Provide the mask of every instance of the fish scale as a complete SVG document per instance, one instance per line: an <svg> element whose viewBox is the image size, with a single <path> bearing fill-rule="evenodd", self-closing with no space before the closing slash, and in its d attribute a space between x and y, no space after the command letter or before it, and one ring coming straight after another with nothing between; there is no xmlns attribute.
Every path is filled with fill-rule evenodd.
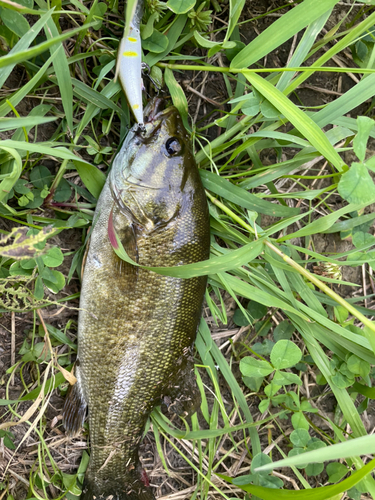
<svg viewBox="0 0 375 500"><path fill-rule="evenodd" d="M206 277L183 279L164 276L119 260L113 249L108 235L110 218L114 219L113 226L129 255L143 266L166 267L197 262L209 257L209 220L207 203L196 164L189 148L188 137L175 108L170 108L147 125L143 136L135 129L130 132L116 160L98 201L83 279L79 314L77 383L70 392L64 408L64 422L70 435L76 433L82 424L85 405L89 407L89 418L91 453L89 466L85 479L83 499L88 500L110 498L114 500L151 500L154 496L142 479L138 455L138 447L148 415L178 374L181 365L194 341L201 313L206 283ZM168 156L168 144L170 140L178 141L182 153Z"/></svg>

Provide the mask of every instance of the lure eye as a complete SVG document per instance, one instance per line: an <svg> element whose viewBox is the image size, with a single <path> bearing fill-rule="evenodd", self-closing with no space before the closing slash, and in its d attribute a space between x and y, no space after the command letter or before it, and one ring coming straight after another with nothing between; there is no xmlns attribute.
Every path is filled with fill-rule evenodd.
<svg viewBox="0 0 375 500"><path fill-rule="evenodd" d="M165 145L166 151L169 156L173 156L180 152L182 148L182 147L179 141L176 137L171 137L166 141Z"/></svg>

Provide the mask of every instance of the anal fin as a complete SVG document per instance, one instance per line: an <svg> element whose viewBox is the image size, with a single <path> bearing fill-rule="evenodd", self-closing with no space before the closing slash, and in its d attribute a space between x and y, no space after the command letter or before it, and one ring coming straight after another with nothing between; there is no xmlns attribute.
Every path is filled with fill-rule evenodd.
<svg viewBox="0 0 375 500"><path fill-rule="evenodd" d="M201 403L201 397L194 372L194 359L190 356L182 355L177 362L181 364L176 373L170 380L169 385L164 389L162 402L167 408L169 413L178 415L184 417L190 416L197 411Z"/></svg>
<svg viewBox="0 0 375 500"><path fill-rule="evenodd" d="M67 395L65 401L63 409L63 423L65 427L68 436L73 437L77 435L80 431L83 425L86 413L87 403L85 402L79 381L77 381L74 385L69 387Z"/></svg>

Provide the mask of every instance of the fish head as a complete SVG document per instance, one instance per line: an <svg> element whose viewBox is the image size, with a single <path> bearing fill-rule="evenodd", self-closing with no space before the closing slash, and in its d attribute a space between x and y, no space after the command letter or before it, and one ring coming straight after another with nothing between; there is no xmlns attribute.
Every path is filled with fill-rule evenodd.
<svg viewBox="0 0 375 500"><path fill-rule="evenodd" d="M192 180L199 174L189 144L189 137L183 125L180 115L175 107L169 107L163 111L159 111L158 102L153 101L154 106L148 106L145 111L147 117L142 128L137 125L129 132L119 153L114 161L110 175L110 183L112 194L120 210L127 213L131 212L134 219L143 225L153 225L170 220L177 213L183 202L183 198L191 192L194 188Z"/></svg>

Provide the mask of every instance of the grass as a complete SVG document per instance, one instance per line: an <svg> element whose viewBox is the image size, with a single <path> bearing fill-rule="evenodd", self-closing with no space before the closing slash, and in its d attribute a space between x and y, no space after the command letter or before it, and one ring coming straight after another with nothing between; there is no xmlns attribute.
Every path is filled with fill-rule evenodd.
<svg viewBox="0 0 375 500"><path fill-rule="evenodd" d="M267 14L262 1L218 3L168 1L169 9L155 0L147 3L147 48L145 59L155 80L162 78L191 135L210 208L212 243L209 262L154 271L183 277L208 275L205 312L198 333L196 375L202 401L199 412L186 420L171 418L158 407L151 414L142 451L143 462L158 495L171 499L243 498L244 494L263 499L279 496L287 498L375 498L372 455L375 451L370 418L375 396L373 385L375 358L375 329L373 310L375 255L373 230L375 194L373 175L375 169L373 103L375 92L375 10L368 2L345 3L336 0L280 2ZM66 391L76 347L76 325L81 267L96 203L110 164L132 121L124 95L114 77L116 51L123 28L123 8L115 1L86 3L36 0L23 0L21 4L0 0L0 212L2 217L0 255L0 305L6 349L6 373L2 379L0 436L3 446L0 499L77 499L88 460L85 441L87 430L68 448L60 418L62 397ZM260 27L260 34L249 41L249 33Z"/></svg>

